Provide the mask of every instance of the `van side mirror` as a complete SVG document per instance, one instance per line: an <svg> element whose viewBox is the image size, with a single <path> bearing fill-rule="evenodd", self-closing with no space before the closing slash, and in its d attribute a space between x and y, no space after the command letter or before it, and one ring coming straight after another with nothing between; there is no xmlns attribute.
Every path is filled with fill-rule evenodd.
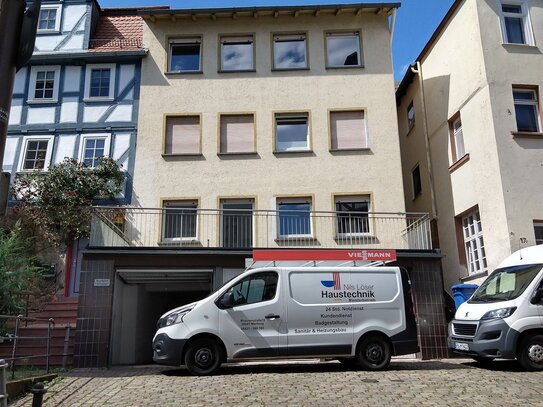
<svg viewBox="0 0 543 407"><path fill-rule="evenodd" d="M542 302L543 296L543 288L540 288L536 290L534 296L530 299L531 304L539 304Z"/></svg>
<svg viewBox="0 0 543 407"><path fill-rule="evenodd" d="M226 308L232 308L234 305L234 297L232 292L226 292L221 298L219 302L221 306L221 308L225 309Z"/></svg>

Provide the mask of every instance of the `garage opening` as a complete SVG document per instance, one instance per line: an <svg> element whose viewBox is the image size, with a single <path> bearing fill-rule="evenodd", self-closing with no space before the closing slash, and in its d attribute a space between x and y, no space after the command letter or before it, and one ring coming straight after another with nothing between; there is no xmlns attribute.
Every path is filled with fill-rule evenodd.
<svg viewBox="0 0 543 407"><path fill-rule="evenodd" d="M113 299L110 358L110 363L114 365L125 364L145 364L152 363L152 339L156 331L156 324L160 316L170 309L196 301L206 297L212 292L213 269L137 270L117 269Z"/></svg>

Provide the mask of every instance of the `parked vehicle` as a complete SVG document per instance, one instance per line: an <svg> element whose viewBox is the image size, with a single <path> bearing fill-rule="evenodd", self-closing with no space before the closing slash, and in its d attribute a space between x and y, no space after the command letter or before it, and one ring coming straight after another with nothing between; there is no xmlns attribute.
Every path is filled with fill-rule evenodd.
<svg viewBox="0 0 543 407"><path fill-rule="evenodd" d="M160 318L153 342L154 361L160 364L185 365L193 375L207 375L215 373L223 362L260 359L314 357L336 358L348 365L357 365L368 370L382 370L388 367L391 356L418 353L417 331L407 272L397 267L294 267L286 268L272 267L248 270L205 299L170 311Z"/></svg>
<svg viewBox="0 0 543 407"><path fill-rule="evenodd" d="M504 260L492 274L484 281L467 302L460 305L453 320L449 325L448 345L454 352L469 356L482 363L491 361L496 358L515 359L527 370L538 371L543 369L543 244L519 250Z"/></svg>

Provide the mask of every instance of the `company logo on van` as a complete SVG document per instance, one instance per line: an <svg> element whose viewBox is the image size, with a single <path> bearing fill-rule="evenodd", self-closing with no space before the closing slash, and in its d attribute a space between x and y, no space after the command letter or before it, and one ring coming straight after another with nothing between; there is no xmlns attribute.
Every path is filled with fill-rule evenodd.
<svg viewBox="0 0 543 407"><path fill-rule="evenodd" d="M339 290L341 289L340 278L340 273L338 272L334 272L333 275L333 280L321 280L321 284L325 287L328 288L332 288L332 286L334 290Z"/></svg>

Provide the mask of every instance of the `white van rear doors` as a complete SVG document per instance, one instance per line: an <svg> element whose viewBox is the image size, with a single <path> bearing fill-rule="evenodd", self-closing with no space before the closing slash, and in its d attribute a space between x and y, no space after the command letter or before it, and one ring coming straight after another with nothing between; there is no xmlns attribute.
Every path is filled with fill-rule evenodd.
<svg viewBox="0 0 543 407"><path fill-rule="evenodd" d="M316 269L307 271L292 271L288 273L289 291L287 297L288 356L349 355L352 350L353 334L352 313L347 292L344 287L350 285L350 274L346 271L337 271Z"/></svg>
<svg viewBox="0 0 543 407"><path fill-rule="evenodd" d="M278 356L278 349L280 345L279 334L281 324L285 317L284 306L279 294L282 284L279 274L275 271L264 271L251 274L233 285L225 292L233 295L233 305L219 310L219 333L227 348L227 357L232 358L249 358ZM218 305L220 302L222 297L218 297Z"/></svg>

